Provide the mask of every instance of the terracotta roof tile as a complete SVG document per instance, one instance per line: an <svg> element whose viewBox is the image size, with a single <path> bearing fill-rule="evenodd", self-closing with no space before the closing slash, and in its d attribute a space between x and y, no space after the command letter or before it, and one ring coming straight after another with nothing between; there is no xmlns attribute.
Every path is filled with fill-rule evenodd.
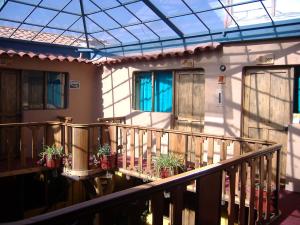
<svg viewBox="0 0 300 225"><path fill-rule="evenodd" d="M10 50L0 49L0 56L4 56L13 57L15 56L24 57L26 56L30 58L38 58L41 60L45 60L47 59L51 61L57 60L62 61L74 62L72 61L87 63L93 63L89 60L80 58L76 58L71 56L64 56L60 55L48 54L49 55L39 53L29 52L18 51Z"/></svg>
<svg viewBox="0 0 300 225"><path fill-rule="evenodd" d="M28 30L19 28L16 31L16 28L10 27L0 26L0 37L4 37L6 38L10 37L16 39L27 40L31 41L31 40L39 42L52 43L63 45L70 45L78 47L84 47L86 46L86 42L85 38L81 38L81 36L78 40L77 37L66 35L65 34L60 36L58 34L43 32L39 33L39 31ZM79 38L80 34L78 34Z"/></svg>
<svg viewBox="0 0 300 225"><path fill-rule="evenodd" d="M150 53L143 55L135 55L122 57L115 59L108 59L96 62L98 63L96 64L108 65L112 65L129 62L146 61L157 60L166 58L170 58L183 57L187 56L200 54L206 51L217 49L221 47L220 43L216 43L214 42L215 43L210 43L199 45L200 46L188 47L191 49L184 50L178 49L180 48L174 49L172 49L166 52L162 53Z"/></svg>

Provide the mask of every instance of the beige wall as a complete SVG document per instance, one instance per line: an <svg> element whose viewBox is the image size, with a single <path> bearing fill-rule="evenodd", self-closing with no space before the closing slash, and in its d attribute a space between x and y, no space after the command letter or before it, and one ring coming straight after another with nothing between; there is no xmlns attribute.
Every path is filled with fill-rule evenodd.
<svg viewBox="0 0 300 225"><path fill-rule="evenodd" d="M56 120L58 115L71 116L74 118L74 122L80 123L95 122L97 117L99 116L102 110L99 104L101 98L100 87L100 76L97 67L91 64L80 63L76 62L63 62L46 60L32 59L28 57L12 57L6 66L1 66L1 68L8 68L30 70L53 71L64 72L68 72L70 80L80 80L80 89L68 89L68 95L67 108L58 110L23 110L23 122L37 122L51 120Z"/></svg>
<svg viewBox="0 0 300 225"><path fill-rule="evenodd" d="M201 68L205 70L205 125L204 132L224 135L237 136L241 136L242 84L243 70L247 67L300 65L300 40L293 39L289 40L254 42L229 44L223 45L222 49L204 52L200 55L188 58L193 61L193 67L188 69L193 69ZM180 61L185 58L179 59L171 59L148 62L126 63L104 68L102 77L103 99L103 109L104 117L119 116L126 116L128 124L134 124L167 128L170 127L171 117L171 113L150 113L133 110L131 106L132 96L132 75L134 71L174 69L184 69ZM288 161L300 155L300 135L290 135L300 128L297 126L289 129L290 139L288 147ZM294 163L287 162L287 169L288 179L295 181L296 178L299 182L299 177L295 178L295 174L300 174L300 167ZM274 65L258 65L256 61L258 57L270 54L274 56ZM223 106L219 106L217 102L217 90L223 87L224 98L224 102ZM226 80L223 86L218 83L218 75L225 75ZM287 186L291 190L300 191L299 184L294 186L292 184ZM227 68L225 72L221 72L218 67L222 64L226 65Z"/></svg>

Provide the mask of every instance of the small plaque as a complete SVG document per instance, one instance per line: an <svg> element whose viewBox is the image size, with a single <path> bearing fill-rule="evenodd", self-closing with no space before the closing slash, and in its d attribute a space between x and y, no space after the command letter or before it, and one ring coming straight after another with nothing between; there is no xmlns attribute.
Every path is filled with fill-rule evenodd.
<svg viewBox="0 0 300 225"><path fill-rule="evenodd" d="M80 89L80 81L76 80L70 80L69 84L69 88L72 89Z"/></svg>
<svg viewBox="0 0 300 225"><path fill-rule="evenodd" d="M256 64L259 65L273 65L274 63L274 54L266 54L268 55L263 55L256 58Z"/></svg>
<svg viewBox="0 0 300 225"><path fill-rule="evenodd" d="M182 59L180 63L182 67L187 68L193 68L194 64L193 59Z"/></svg>

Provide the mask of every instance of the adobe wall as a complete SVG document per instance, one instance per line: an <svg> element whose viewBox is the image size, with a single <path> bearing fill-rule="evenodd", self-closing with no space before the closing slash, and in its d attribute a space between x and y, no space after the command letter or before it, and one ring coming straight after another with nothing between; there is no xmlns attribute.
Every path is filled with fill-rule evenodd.
<svg viewBox="0 0 300 225"><path fill-rule="evenodd" d="M162 70L169 69L173 70L180 69L193 69L202 68L205 72L205 123L204 132L222 135L241 136L242 88L242 84L243 72L245 68L250 67L265 66L269 67L293 65L300 65L300 40L294 39L289 40L282 40L227 44L223 45L222 49L205 52L200 55L188 58L156 60L149 62L124 63L117 65L104 67L102 77L103 109L104 117L121 116L126 116L128 124L134 124L158 127L169 128L171 121L171 113L142 112L137 110L132 109L132 75L134 71ZM289 137L287 163L287 178L288 182L287 187L290 190L300 191L299 183L300 179L300 161L300 152L298 143L300 143L300 125L290 125L289 130ZM218 83L218 75L225 75L225 84L223 85L224 95L224 102L223 106L218 106L217 95L217 90L221 87ZM257 60L260 56L267 56L273 54L274 62L270 65L258 65ZM193 67L187 68L182 67L181 59L188 59L193 61ZM225 72L221 72L219 68L221 64L225 65L227 68ZM293 163L289 163L292 159Z"/></svg>
<svg viewBox="0 0 300 225"><path fill-rule="evenodd" d="M68 89L68 94L67 109L34 110L23 110L22 121L25 122L38 122L52 120L57 120L57 116L72 116L75 123L82 123L95 122L97 117L101 114L101 109L99 106L98 108L101 97L100 89L99 72L97 67L91 64L80 63L76 62L69 62L65 61L61 62L57 60L52 61L48 60L40 60L36 58L30 59L32 58L26 57L17 57L9 58L7 65L0 67L3 68L8 68L24 70L33 70L48 71L67 72L69 75L69 80L75 80L80 81L80 89Z"/></svg>

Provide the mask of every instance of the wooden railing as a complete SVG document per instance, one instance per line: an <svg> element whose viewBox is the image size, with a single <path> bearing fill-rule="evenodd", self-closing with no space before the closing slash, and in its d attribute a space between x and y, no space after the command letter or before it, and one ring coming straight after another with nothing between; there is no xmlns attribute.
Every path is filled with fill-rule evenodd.
<svg viewBox="0 0 300 225"><path fill-rule="evenodd" d="M145 177L153 180L151 177L157 176L154 166L155 158L160 156L160 154L167 154L172 153L183 159L186 168L192 169L208 165L236 156L274 144L275 143L271 142L246 138L230 137L197 133L186 132L175 130L135 126L123 124L109 123L94 123L92 124L67 124L69 133L72 133L72 140L69 144L68 150L72 146L73 159L77 163L74 168L76 170L89 170L88 161L88 157L96 152L98 146L106 143L110 144L113 152L118 152L119 170L130 175Z"/></svg>
<svg viewBox="0 0 300 225"><path fill-rule="evenodd" d="M42 123L33 122L29 123L18 123L0 124L0 146L1 152L0 157L2 158L0 162L0 172L35 167L37 166L38 155L44 145L53 145L51 144L62 145L63 135L62 124L58 122L46 122Z"/></svg>
<svg viewBox="0 0 300 225"><path fill-rule="evenodd" d="M194 204L194 210L195 214L188 224L202 225L203 224L211 225L220 224L221 214L222 209L226 208L228 219L228 224L232 225L236 222L239 224L265 224L269 223L279 215L278 205L280 153L281 145L272 145L274 146L264 147L257 151L248 153L228 159L216 164L212 164L208 166L190 171L168 178L145 184L88 201L46 214L15 222L10 224L71 224L75 222L82 224L108 224L104 221L112 221L113 217L109 217L109 212L115 208L119 216L122 215L122 210L128 208L130 204L143 204L151 200L152 225L163 225L164 210L166 205L170 204L169 213L168 217L171 225L183 224L183 210L187 202ZM222 205L222 191L223 173L227 177L229 197L228 204ZM276 170L275 183L272 185L272 157L276 158L275 163ZM187 191L192 183L195 183L195 192L192 197L192 201L188 198ZM166 193L170 193L170 199L166 201ZM236 184L238 184L239 193L236 192ZM137 220L133 223L131 219L132 224L138 224ZM235 201L239 198L238 205ZM274 185L274 191L270 188ZM246 200L250 202L246 206ZM239 176L237 171L240 171Z"/></svg>

